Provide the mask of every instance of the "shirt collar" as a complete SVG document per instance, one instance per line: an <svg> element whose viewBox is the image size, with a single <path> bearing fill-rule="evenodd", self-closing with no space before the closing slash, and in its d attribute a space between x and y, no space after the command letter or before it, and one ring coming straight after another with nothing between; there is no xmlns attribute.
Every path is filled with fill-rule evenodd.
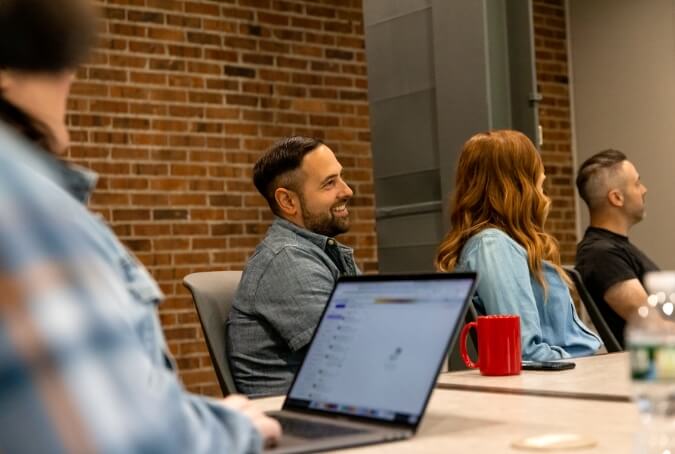
<svg viewBox="0 0 675 454"><path fill-rule="evenodd" d="M88 203L90 197L98 181L98 174L92 170L56 159L59 166L59 171L62 176L64 189L80 202L84 204Z"/></svg>
<svg viewBox="0 0 675 454"><path fill-rule="evenodd" d="M9 153L13 151L17 153L18 159L62 188L82 203L86 203L97 182L98 176L95 172L62 160L50 152L43 149L33 142L28 140L14 129L0 121L0 141L6 142L3 151Z"/></svg>
<svg viewBox="0 0 675 454"><path fill-rule="evenodd" d="M308 240L319 247L323 250L325 250L327 241L332 238L327 236L316 233L308 230L280 217L276 217L273 224L285 229L289 230L298 235Z"/></svg>
<svg viewBox="0 0 675 454"><path fill-rule="evenodd" d="M64 190L70 194L77 200L83 204L87 203L95 187L98 180L98 173L78 165L65 161L53 154L36 146L33 149L33 155L59 177L58 183Z"/></svg>
<svg viewBox="0 0 675 454"><path fill-rule="evenodd" d="M610 236L620 240L627 241L630 239L626 236L603 228L591 226L588 226L587 231L602 234L606 236Z"/></svg>

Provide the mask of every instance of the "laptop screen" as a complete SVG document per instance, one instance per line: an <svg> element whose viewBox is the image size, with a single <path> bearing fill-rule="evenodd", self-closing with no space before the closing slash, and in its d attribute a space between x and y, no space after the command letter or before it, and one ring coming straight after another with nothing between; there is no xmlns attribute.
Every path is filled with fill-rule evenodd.
<svg viewBox="0 0 675 454"><path fill-rule="evenodd" d="M420 419L450 340L459 323L463 321L464 309L472 291L475 278L473 274L454 275L446 274L431 278L411 277L381 278L369 276L338 281L300 369L289 393L286 405L336 413L350 414L380 420L416 424Z"/></svg>

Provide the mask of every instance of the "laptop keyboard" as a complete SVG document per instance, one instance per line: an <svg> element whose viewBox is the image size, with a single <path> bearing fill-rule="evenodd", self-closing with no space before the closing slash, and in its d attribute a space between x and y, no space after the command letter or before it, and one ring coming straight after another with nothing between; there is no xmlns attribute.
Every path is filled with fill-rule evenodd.
<svg viewBox="0 0 675 454"><path fill-rule="evenodd" d="M284 434L307 439L311 439L351 435L368 432L362 429L308 420L279 415L274 415L274 418L280 423Z"/></svg>

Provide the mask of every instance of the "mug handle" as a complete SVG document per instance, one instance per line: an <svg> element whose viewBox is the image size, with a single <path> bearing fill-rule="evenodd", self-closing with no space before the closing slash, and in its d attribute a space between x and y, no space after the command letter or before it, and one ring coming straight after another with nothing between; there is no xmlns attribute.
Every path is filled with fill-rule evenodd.
<svg viewBox="0 0 675 454"><path fill-rule="evenodd" d="M460 335L460 351L461 357L467 367L472 369L479 368L479 358L477 358L475 364L470 358L466 348L466 339L470 329L473 328L477 328L477 322L468 322L463 328Z"/></svg>

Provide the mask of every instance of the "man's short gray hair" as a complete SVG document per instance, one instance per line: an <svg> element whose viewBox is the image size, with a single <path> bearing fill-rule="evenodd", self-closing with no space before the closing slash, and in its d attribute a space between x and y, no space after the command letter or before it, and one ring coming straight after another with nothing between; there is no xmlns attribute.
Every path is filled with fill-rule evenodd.
<svg viewBox="0 0 675 454"><path fill-rule="evenodd" d="M612 149L606 149L592 156L583 162L579 169L576 180L576 185L581 197L586 203L591 210L601 205L606 196L609 189L608 184L618 171L618 167L622 162L627 160L626 156L623 152Z"/></svg>

